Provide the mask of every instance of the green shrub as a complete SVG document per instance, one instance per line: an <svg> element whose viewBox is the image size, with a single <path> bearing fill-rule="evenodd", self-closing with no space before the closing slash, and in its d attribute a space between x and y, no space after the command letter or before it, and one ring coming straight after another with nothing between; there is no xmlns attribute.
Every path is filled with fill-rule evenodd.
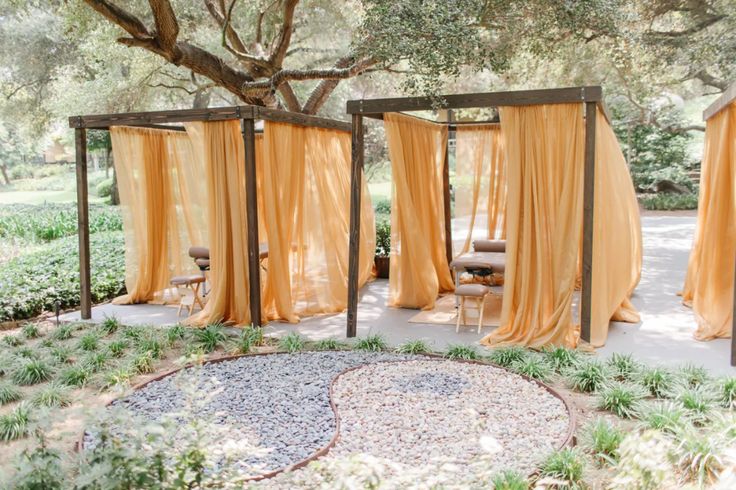
<svg viewBox="0 0 736 490"><path fill-rule="evenodd" d="M34 395L32 402L34 405L39 407L54 408L64 407L70 405L72 400L69 389L60 383L52 382Z"/></svg>
<svg viewBox="0 0 736 490"><path fill-rule="evenodd" d="M90 373L86 366L77 365L68 367L60 372L58 378L57 378L59 382L65 385L70 386L80 387L85 385L89 379Z"/></svg>
<svg viewBox="0 0 736 490"><path fill-rule="evenodd" d="M120 339L122 340L116 340L109 343L107 347L110 356L117 358L121 357L124 353L128 346L128 341Z"/></svg>
<svg viewBox="0 0 736 490"><path fill-rule="evenodd" d="M9 412L0 416L0 440L5 441L12 441L26 436L29 431L29 425L31 421L31 411L30 406L25 402L22 403Z"/></svg>
<svg viewBox="0 0 736 490"><path fill-rule="evenodd" d="M20 490L61 490L68 487L63 469L61 465L61 456L59 452L48 447L45 439L41 434L38 438L38 443L35 447L24 449L20 455L15 472L10 482L9 488Z"/></svg>
<svg viewBox="0 0 736 490"><path fill-rule="evenodd" d="M391 249L391 230L390 219L376 219L376 246L375 255L381 257L389 257Z"/></svg>
<svg viewBox="0 0 736 490"><path fill-rule="evenodd" d="M50 349L50 355L53 360L61 364L69 362L72 357L73 353L72 349L70 347L63 345L58 345Z"/></svg>
<svg viewBox="0 0 736 490"><path fill-rule="evenodd" d="M571 369L567 376L567 381L570 387L577 391L585 393L590 393L598 391L608 379L608 375L607 368L600 362L594 359L590 359Z"/></svg>
<svg viewBox="0 0 736 490"><path fill-rule="evenodd" d="M646 428L664 432L673 433L688 423L684 410L681 406L670 401L647 404L641 407L637 416L641 420L641 424Z"/></svg>
<svg viewBox="0 0 736 490"><path fill-rule="evenodd" d="M133 357L130 366L132 370L140 374L146 374L154 372L154 360L150 353L151 352L144 352L140 353Z"/></svg>
<svg viewBox="0 0 736 490"><path fill-rule="evenodd" d="M114 316L110 317L106 316L100 326L100 330L106 334L106 335L110 335L114 333L119 329L121 325L118 319Z"/></svg>
<svg viewBox="0 0 736 490"><path fill-rule="evenodd" d="M25 337L29 339L34 339L40 337L41 333L38 324L34 323L28 323L22 326L22 331Z"/></svg>
<svg viewBox="0 0 736 490"><path fill-rule="evenodd" d="M61 341L69 339L73 336L73 327L67 324L63 324L56 328L51 335L54 340Z"/></svg>
<svg viewBox="0 0 736 490"><path fill-rule="evenodd" d="M719 400L720 404L723 408L732 409L736 408L736 377L730 377L719 380L718 385Z"/></svg>
<svg viewBox="0 0 736 490"><path fill-rule="evenodd" d="M25 319L36 316L45 311L53 311L57 302L62 309L79 306L79 280L78 245L76 237L68 237L43 246L32 252L11 259L0 268L0 289L3 293L0 297L0 321ZM125 273L123 252L124 246L122 232L91 234L91 246L92 300L98 302L116 296L123 290Z"/></svg>
<svg viewBox="0 0 736 490"><path fill-rule="evenodd" d="M319 351L337 350L345 348L345 344L341 343L334 339L324 339L315 343L315 349Z"/></svg>
<svg viewBox="0 0 736 490"><path fill-rule="evenodd" d="M194 342L206 353L210 353L214 351L225 342L226 336L223 330L223 326L220 324L210 324L203 328L194 330L193 335Z"/></svg>
<svg viewBox="0 0 736 490"><path fill-rule="evenodd" d="M3 339L6 345L10 346L11 347L16 347L22 345L23 341L18 337L14 335L10 334L7 334Z"/></svg>
<svg viewBox="0 0 736 490"><path fill-rule="evenodd" d="M91 353L86 356L82 359L81 363L90 373L94 373L98 371L104 367L109 360L109 355L104 351Z"/></svg>
<svg viewBox="0 0 736 490"><path fill-rule="evenodd" d="M528 355L527 357L513 364L510 369L514 372L524 375L530 378L542 381L548 380L554 370L546 363L544 359L537 355Z"/></svg>
<svg viewBox="0 0 736 490"><path fill-rule="evenodd" d="M183 340L186 335L186 330L184 326L179 324L170 327L166 330L165 337L166 341L169 346L173 346L179 341Z"/></svg>
<svg viewBox="0 0 736 490"><path fill-rule="evenodd" d="M40 354L31 347L18 347L12 352L16 357L20 359L40 359Z"/></svg>
<svg viewBox="0 0 736 490"><path fill-rule="evenodd" d="M648 391L650 395L659 398L664 398L673 390L674 377L670 370L662 367L647 367L640 370L634 377L637 383L644 387Z"/></svg>
<svg viewBox="0 0 736 490"><path fill-rule="evenodd" d="M582 445L586 451L590 453L594 460L600 465L609 464L613 465L617 462L619 454L618 453L619 447L624 437L624 432L609 421L603 418L599 418L591 422L584 428L581 439Z"/></svg>
<svg viewBox="0 0 736 490"><path fill-rule="evenodd" d="M261 327L256 328L250 327L242 330L239 336L234 343L234 352L242 354L246 354L250 352L253 346L260 345L263 343L263 331Z"/></svg>
<svg viewBox="0 0 736 490"><path fill-rule="evenodd" d="M629 385L618 382L613 382L603 386L599 391L597 407L601 409L607 410L622 418L632 418L636 415L640 402L645 396L643 389L636 385Z"/></svg>
<svg viewBox="0 0 736 490"><path fill-rule="evenodd" d="M715 394L702 385L695 387L682 387L676 394L675 399L686 411L691 419L696 423L702 424L706 422L709 416L714 410L716 403L716 399Z"/></svg>
<svg viewBox="0 0 736 490"><path fill-rule="evenodd" d="M9 205L0 205L0 238L18 239L34 242L47 242L61 238L76 235L77 231L77 211L75 203L49 203L41 205L15 204ZM91 234L114 231L122 231L122 218L119 208L111 206L92 204L89 210L89 226Z"/></svg>
<svg viewBox="0 0 736 490"><path fill-rule="evenodd" d="M644 209L649 210L663 210L667 211L678 210L693 210L698 208L698 195L693 193L682 194L664 193L652 194L642 196L639 200Z"/></svg>
<svg viewBox="0 0 736 490"><path fill-rule="evenodd" d="M702 431L688 427L678 432L676 436L677 445L675 449L675 463L686 480L697 482L699 488L709 487L717 481L719 475L725 467L724 461L725 451L729 444L721 435Z"/></svg>
<svg viewBox="0 0 736 490"><path fill-rule="evenodd" d="M137 348L139 352L144 353L149 353L153 359L159 359L163 357L164 350L164 346L160 340L156 337L154 333L149 333L140 339L137 343Z"/></svg>
<svg viewBox="0 0 736 490"><path fill-rule="evenodd" d="M543 350L543 354L548 365L550 365L555 372L560 373L576 365L580 360L580 354L578 351L561 346L555 346Z"/></svg>
<svg viewBox="0 0 736 490"><path fill-rule="evenodd" d="M79 339L78 346L81 350L89 352L97 350L99 346L99 338L97 334L93 332L87 332Z"/></svg>
<svg viewBox="0 0 736 490"><path fill-rule="evenodd" d="M135 373L130 367L118 367L103 373L102 378L101 388L106 389L117 387L125 387L130 384L130 380L134 377Z"/></svg>
<svg viewBox="0 0 736 490"><path fill-rule="evenodd" d="M385 340L381 335L377 334L373 334L357 340L354 347L357 350L373 352L378 352L386 350L388 346Z"/></svg>
<svg viewBox="0 0 736 490"><path fill-rule="evenodd" d="M0 405L5 405L21 399L22 397L22 392L15 386L7 382L2 382L0 385Z"/></svg>
<svg viewBox="0 0 736 490"><path fill-rule="evenodd" d="M293 353L297 352L303 349L304 345L304 341L300 335L296 332L292 332L287 335L279 340L279 348L286 351L286 352Z"/></svg>
<svg viewBox="0 0 736 490"><path fill-rule="evenodd" d="M390 199L382 198L376 199L373 203L374 211L375 209L375 214L379 215L383 215L390 216L391 210L391 203Z"/></svg>
<svg viewBox="0 0 736 490"><path fill-rule="evenodd" d="M411 354L413 355L431 352L430 348L428 346L424 341L420 340L412 340L414 341L409 341L402 344L397 347L396 352L403 354Z"/></svg>
<svg viewBox="0 0 736 490"><path fill-rule="evenodd" d="M466 345L460 344L448 346L445 356L449 359L453 359L474 360L479 358L478 354L474 347Z"/></svg>
<svg viewBox="0 0 736 490"><path fill-rule="evenodd" d="M578 489L585 488L582 480L584 469L584 461L581 455L576 449L565 448L554 452L544 461L540 473L541 477L549 477L564 482L564 486L557 486L557 488Z"/></svg>
<svg viewBox="0 0 736 490"><path fill-rule="evenodd" d="M512 366L512 364L522 361L528 355L528 351L522 347L513 345L509 346L499 347L492 350L489 356L490 362L499 366L508 368Z"/></svg>
<svg viewBox="0 0 736 490"><path fill-rule="evenodd" d="M686 364L680 368L677 374L680 381L687 387L694 388L704 385L710 381L711 379L709 372L705 367L692 364Z"/></svg>
<svg viewBox="0 0 736 490"><path fill-rule="evenodd" d="M610 374L618 381L630 381L640 369L640 365L634 360L632 355L628 354L613 353L611 357L607 360L607 364L609 367Z"/></svg>
<svg viewBox="0 0 736 490"><path fill-rule="evenodd" d="M493 486L493 490L528 490L529 485L524 476L515 471L507 470L496 474L490 479Z"/></svg>
<svg viewBox="0 0 736 490"><path fill-rule="evenodd" d="M38 359L31 359L20 364L13 373L13 382L19 385L34 385L49 380L52 375L52 369L45 361Z"/></svg>
<svg viewBox="0 0 736 490"><path fill-rule="evenodd" d="M109 179L105 179L98 183L95 189L96 195L101 198L110 197L113 185L113 180L111 176Z"/></svg>

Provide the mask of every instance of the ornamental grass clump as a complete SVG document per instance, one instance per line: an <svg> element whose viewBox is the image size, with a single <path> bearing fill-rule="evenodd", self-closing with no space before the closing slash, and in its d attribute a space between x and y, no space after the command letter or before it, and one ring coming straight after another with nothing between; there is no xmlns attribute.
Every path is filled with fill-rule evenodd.
<svg viewBox="0 0 736 490"><path fill-rule="evenodd" d="M91 373L97 372L103 368L107 363L110 359L108 352L100 351L102 352L97 352L91 353L86 356L82 359L81 364Z"/></svg>
<svg viewBox="0 0 736 490"><path fill-rule="evenodd" d="M130 368L137 373L142 374L148 374L154 372L154 360L149 352L146 352L137 354L133 357L130 363Z"/></svg>
<svg viewBox="0 0 736 490"><path fill-rule="evenodd" d="M466 345L460 344L455 345L450 345L444 356L450 359L474 360L479 358L478 354L474 347Z"/></svg>
<svg viewBox="0 0 736 490"><path fill-rule="evenodd" d="M34 385L49 380L52 376L52 369L44 360L36 359L32 359L19 363L12 375L13 382L19 385Z"/></svg>
<svg viewBox="0 0 736 490"><path fill-rule="evenodd" d="M554 371L546 362L543 358L537 355L528 355L527 357L512 364L510 368L513 372L524 375L530 378L542 381L548 380Z"/></svg>
<svg viewBox="0 0 736 490"><path fill-rule="evenodd" d="M86 366L74 365L66 368L60 372L57 379L61 383L68 386L80 387L85 385L89 379L90 373Z"/></svg>
<svg viewBox="0 0 736 490"><path fill-rule="evenodd" d="M675 394L675 399L686 412L691 420L696 424L701 425L707 422L708 418L715 408L716 402L716 398L713 392L712 392L704 386L699 386L695 387L683 387Z"/></svg>
<svg viewBox="0 0 736 490"><path fill-rule="evenodd" d="M581 439L581 445L591 456L595 462L601 466L608 465L614 465L618 461L619 455L619 447L624 438L624 434L623 430L619 428L608 420L604 418L599 418L584 427Z"/></svg>
<svg viewBox="0 0 736 490"><path fill-rule="evenodd" d="M118 358L122 357L128 347L128 341L121 339L119 340L115 340L111 342L107 345L107 349L111 357Z"/></svg>
<svg viewBox="0 0 736 490"><path fill-rule="evenodd" d="M99 384L100 388L107 389L118 387L125 387L129 386L131 380L135 375L135 373L130 366L123 366L114 368L107 371L102 374Z"/></svg>
<svg viewBox="0 0 736 490"><path fill-rule="evenodd" d="M711 379L709 373L705 367L692 364L686 364L680 368L677 375L681 383L687 387L694 388L702 386L708 383Z"/></svg>
<svg viewBox="0 0 736 490"><path fill-rule="evenodd" d="M65 345L59 345L51 348L49 352L50 357L57 363L62 364L70 362L73 356L73 350L69 347Z"/></svg>
<svg viewBox="0 0 736 490"><path fill-rule="evenodd" d="M585 393L592 393L597 391L602 388L604 384L608 381L608 372L606 366L599 361L594 359L581 362L581 363L569 370L566 377L568 385L574 390Z"/></svg>
<svg viewBox="0 0 736 490"><path fill-rule="evenodd" d="M169 347L173 347L177 342L182 341L185 337L187 332L184 326L180 324L175 325L167 329L164 335L166 342L169 346Z"/></svg>
<svg viewBox="0 0 736 490"><path fill-rule="evenodd" d="M14 335L6 335L3 340L5 344L11 347L15 347L20 346L23 342L20 338Z"/></svg>
<svg viewBox="0 0 736 490"><path fill-rule="evenodd" d="M488 358L490 362L499 366L508 368L512 366L512 364L522 361L528 355L528 351L522 347L514 345L510 346L499 347L492 350Z"/></svg>
<svg viewBox="0 0 736 490"><path fill-rule="evenodd" d="M529 484L523 475L515 471L509 470L505 470L492 476L491 481L493 490L529 490Z"/></svg>
<svg viewBox="0 0 736 490"><path fill-rule="evenodd" d="M641 407L636 417L641 421L642 428L656 430L672 434L676 432L689 423L687 416L681 405L671 401L665 401L646 404Z"/></svg>
<svg viewBox="0 0 736 490"><path fill-rule="evenodd" d="M724 470L724 454L729 445L733 444L733 439L716 432L699 430L692 427L685 427L676 434L676 445L674 451L674 460L683 480L687 482L694 482L701 488L714 484L717 480L719 474Z"/></svg>
<svg viewBox="0 0 736 490"><path fill-rule="evenodd" d="M234 342L234 352L242 354L246 354L250 352L254 346L258 346L263 344L263 329L259 327L249 327L242 330L238 338Z"/></svg>
<svg viewBox="0 0 736 490"><path fill-rule="evenodd" d="M121 326L120 321L114 316L108 317L106 315L103 321L99 326L99 329L107 335L110 335L116 332Z"/></svg>
<svg viewBox="0 0 736 490"><path fill-rule="evenodd" d="M193 331L193 340L196 345L202 348L205 353L209 353L213 352L225 342L227 338L223 330L223 325L218 323L207 325L207 326L201 329L197 329Z"/></svg>
<svg viewBox="0 0 736 490"><path fill-rule="evenodd" d="M345 349L346 345L334 339L324 339L315 343L315 349L319 351L325 351Z"/></svg>
<svg viewBox="0 0 736 490"><path fill-rule="evenodd" d="M34 323L26 323L22 328L22 332L24 336L28 339L33 339L37 338L41 336L41 332L38 324Z"/></svg>
<svg viewBox="0 0 736 490"><path fill-rule="evenodd" d="M568 369L573 367L580 362L581 355L579 351L561 346L554 346L543 350L543 355L546 362L556 373L561 374Z"/></svg>
<svg viewBox="0 0 736 490"><path fill-rule="evenodd" d="M631 381L642 367L634 360L632 355L628 354L613 353L606 363L609 367L611 376L616 380L621 381Z"/></svg>
<svg viewBox="0 0 736 490"><path fill-rule="evenodd" d="M41 357L40 353L34 350L33 348L25 346L17 347L12 353L17 357L21 359L38 359Z"/></svg>
<svg viewBox="0 0 736 490"><path fill-rule="evenodd" d="M562 486L558 484L555 488L574 490L584 489L585 485L582 479L585 466L583 456L577 449L565 448L554 452L545 460L540 471L540 479L538 483L542 483L546 481L554 481L561 482Z"/></svg>
<svg viewBox="0 0 736 490"><path fill-rule="evenodd" d="M671 392L674 385L675 377L671 371L662 367L644 367L633 377L636 382L647 390L650 395L659 398L666 398Z"/></svg>
<svg viewBox="0 0 736 490"><path fill-rule="evenodd" d="M373 334L357 340L354 347L357 350L372 352L380 352L386 350L388 347L386 342L384 338L377 334Z"/></svg>
<svg viewBox="0 0 736 490"><path fill-rule="evenodd" d="M99 345L99 338L94 332L89 332L80 337L78 344L78 348L84 351L94 351L98 349Z"/></svg>
<svg viewBox="0 0 736 490"><path fill-rule="evenodd" d="M36 393L32 399L33 405L38 407L55 408L64 407L71 404L72 400L69 388L58 382L52 382Z"/></svg>
<svg viewBox="0 0 736 490"><path fill-rule="evenodd" d="M21 391L17 387L10 383L6 382L2 382L0 385L0 406L4 405L20 400L23 396Z"/></svg>
<svg viewBox="0 0 736 490"><path fill-rule="evenodd" d="M52 332L51 337L55 340L59 341L63 341L69 339L73 336L73 326L64 324L59 326Z"/></svg>
<svg viewBox="0 0 736 490"><path fill-rule="evenodd" d="M23 402L11 411L0 416L0 440L5 441L10 441L19 439L26 436L29 432L29 427L31 420L31 410L30 406L27 402Z"/></svg>
<svg viewBox="0 0 736 490"><path fill-rule="evenodd" d="M622 418L634 418L640 406L640 402L645 398L646 394L642 388L636 385L617 382L610 382L603 386L598 393L597 408L609 411Z"/></svg>
<svg viewBox="0 0 736 490"><path fill-rule="evenodd" d="M145 332L144 328L138 325L133 325L131 326L126 326L121 330L121 334L123 338L133 341L137 341L143 336Z"/></svg>
<svg viewBox="0 0 736 490"><path fill-rule="evenodd" d="M396 348L396 352L402 354L416 355L417 354L427 353L431 351L428 346L424 341L420 340L414 340L403 343Z"/></svg>
<svg viewBox="0 0 736 490"><path fill-rule="evenodd" d="M153 359L162 359L164 351L164 346L160 340L153 333L149 333L138 340L136 345L138 352L143 353L149 353Z"/></svg>
<svg viewBox="0 0 736 490"><path fill-rule="evenodd" d="M721 378L717 383L718 399L719 404L722 408L731 409L736 408L736 377Z"/></svg>
<svg viewBox="0 0 736 490"><path fill-rule="evenodd" d="M279 348L289 353L296 353L304 348L304 340L297 332L292 332L287 335L279 340Z"/></svg>

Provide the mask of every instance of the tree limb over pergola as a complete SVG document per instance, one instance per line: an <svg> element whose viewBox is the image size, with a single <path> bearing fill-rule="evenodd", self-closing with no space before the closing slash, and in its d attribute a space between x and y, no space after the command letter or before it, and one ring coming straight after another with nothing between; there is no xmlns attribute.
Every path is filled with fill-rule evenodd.
<svg viewBox="0 0 736 490"><path fill-rule="evenodd" d="M184 67L199 75L206 77L235 95L246 103L274 107L285 107L291 111L312 114L317 112L337 86L339 81L357 76L376 65L377 61L370 56L356 57L351 55L338 58L332 67L321 69L304 69L284 68L284 63L290 48L295 25L294 19L299 0L275 0L260 11L256 19L256 34L252 43L246 42L233 26L232 17L237 0L204 0L205 7L222 33L222 46L235 58L235 63L231 63L219 56L179 38L179 24L174 10L169 0L148 0L153 20L153 26L149 26L133 14L108 0L84 0L87 4L110 21L123 29L129 35L118 39L120 43L130 47L140 47L158 55L175 65ZM270 42L264 43L263 22L267 12L279 8L280 25L277 33ZM305 103L301 104L290 82L298 82L316 79L320 81L313 89Z"/></svg>

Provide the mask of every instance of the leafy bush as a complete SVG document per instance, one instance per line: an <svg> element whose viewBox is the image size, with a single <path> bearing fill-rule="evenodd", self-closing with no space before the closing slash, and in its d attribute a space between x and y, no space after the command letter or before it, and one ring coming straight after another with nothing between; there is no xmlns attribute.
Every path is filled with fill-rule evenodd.
<svg viewBox="0 0 736 490"><path fill-rule="evenodd" d="M474 347L460 344L461 345L449 345L445 355L448 359L456 359L471 360L478 359L478 354Z"/></svg>
<svg viewBox="0 0 736 490"><path fill-rule="evenodd" d="M624 437L624 432L609 421L603 418L599 418L588 424L584 429L582 437L582 445L592 456L595 461L600 464L615 464L618 459L618 453L619 447Z"/></svg>
<svg viewBox="0 0 736 490"><path fill-rule="evenodd" d="M41 334L39 327L36 323L28 323L22 326L22 331L25 337L29 339L33 339L38 338Z"/></svg>
<svg viewBox="0 0 736 490"><path fill-rule="evenodd" d="M128 386L135 373L130 367L117 367L103 373L102 377L101 388L106 389L114 387L124 387Z"/></svg>
<svg viewBox="0 0 736 490"><path fill-rule="evenodd" d="M79 277L78 246L77 237L68 237L42 247L36 251L12 259L4 264L0 271L0 290L4 291L0 298L0 321L25 319L36 316L45 311L53 311L57 300L61 308L71 308L79 305ZM125 273L123 250L124 246L122 232L91 234L91 273L92 299L97 302L114 297L123 290Z"/></svg>
<svg viewBox="0 0 736 490"><path fill-rule="evenodd" d="M23 342L20 338L14 335L10 334L4 337L3 341L4 341L6 345L13 347L21 345Z"/></svg>
<svg viewBox="0 0 736 490"><path fill-rule="evenodd" d="M384 218L384 219L376 219L376 248L375 255L381 257L386 257L390 256L391 244L391 229L390 220Z"/></svg>
<svg viewBox="0 0 736 490"><path fill-rule="evenodd" d="M675 399L686 411L693 421L697 423L704 423L715 407L716 403L715 394L703 386L696 387L684 387L677 392Z"/></svg>
<svg viewBox="0 0 736 490"><path fill-rule="evenodd" d="M500 347L493 350L488 358L492 363L502 367L510 367L515 363L522 361L529 354L523 347L513 345L511 346Z"/></svg>
<svg viewBox="0 0 736 490"><path fill-rule="evenodd" d="M243 354L249 353L253 346L260 345L263 343L263 329L259 327L256 328L250 327L242 330L239 336L235 342L235 352Z"/></svg>
<svg viewBox="0 0 736 490"><path fill-rule="evenodd" d="M711 379L710 375L707 369L703 366L691 364L686 364L680 368L677 374L681 382L687 387L695 388L704 385L710 381Z"/></svg>
<svg viewBox="0 0 736 490"><path fill-rule="evenodd" d="M77 235L77 211L75 203L54 203L39 205L16 204L0 206L0 238L18 239L35 242L48 242L59 238ZM89 226L91 234L112 231L122 231L122 218L119 208L103 205L90 205L89 212Z"/></svg>
<svg viewBox="0 0 736 490"><path fill-rule="evenodd" d="M53 360L59 363L65 363L69 362L73 355L73 351L70 347L63 345L59 345L51 348L50 351L50 355Z"/></svg>
<svg viewBox="0 0 736 490"><path fill-rule="evenodd" d="M70 366L60 372L58 378L59 382L65 385L78 387L86 384L90 376L90 372L86 366Z"/></svg>
<svg viewBox="0 0 736 490"><path fill-rule="evenodd" d="M99 338L96 333L92 332L87 332L79 339L78 346L81 350L90 352L98 349L99 345Z"/></svg>
<svg viewBox="0 0 736 490"><path fill-rule="evenodd" d="M732 409L736 407L736 377L730 377L719 380L718 387L719 399L720 405L724 408Z"/></svg>
<svg viewBox="0 0 736 490"><path fill-rule="evenodd" d="M722 434L709 433L688 427L680 431L677 435L677 445L674 451L676 464L686 480L697 481L699 489L709 486L717 480L718 475L724 468L724 452L731 441Z"/></svg>
<svg viewBox="0 0 736 490"><path fill-rule="evenodd" d="M106 335L110 335L114 333L119 329L121 325L118 319L114 316L111 317L105 316L104 321L100 324L100 328Z"/></svg>
<svg viewBox="0 0 736 490"><path fill-rule="evenodd" d="M122 340L116 340L109 343L107 347L109 353L111 357L119 358L123 355L128 346L127 341L120 339Z"/></svg>
<svg viewBox="0 0 736 490"><path fill-rule="evenodd" d="M60 490L65 488L65 475L61 464L61 455L58 451L48 448L45 438L40 434L37 446L32 449L25 449L20 455L15 474L10 483L10 487L19 490Z"/></svg>
<svg viewBox="0 0 736 490"><path fill-rule="evenodd" d="M320 351L333 350L337 350L346 346L342 343L341 343L334 339L325 339L318 341L315 345L315 349Z"/></svg>
<svg viewBox="0 0 736 490"><path fill-rule="evenodd" d="M52 336L53 339L59 341L67 340L73 336L73 330L72 326L65 324L66 325L61 325L53 331Z"/></svg>
<svg viewBox="0 0 736 490"><path fill-rule="evenodd" d="M691 193L683 194L659 193L661 194L655 194L643 195L639 198L640 202L644 209L649 210L662 210L666 211L679 210L693 210L698 208L698 194Z"/></svg>
<svg viewBox="0 0 736 490"><path fill-rule="evenodd" d="M113 179L114 178L110 177L99 182L96 187L95 192L97 196L102 198L111 196L111 194L113 183Z"/></svg>
<svg viewBox="0 0 736 490"><path fill-rule="evenodd" d="M140 374L146 374L154 372L154 360L150 352L144 352L136 355L132 360L130 365L131 369Z"/></svg>
<svg viewBox="0 0 736 490"><path fill-rule="evenodd" d="M186 330L184 326L180 324L167 328L165 335L165 339L169 346L173 346L179 341L184 339L186 334Z"/></svg>
<svg viewBox="0 0 736 490"><path fill-rule="evenodd" d="M357 340L354 346L356 350L368 351L373 352L379 352L387 349L387 344L384 338L381 335L375 334L373 335L369 335L363 338Z"/></svg>

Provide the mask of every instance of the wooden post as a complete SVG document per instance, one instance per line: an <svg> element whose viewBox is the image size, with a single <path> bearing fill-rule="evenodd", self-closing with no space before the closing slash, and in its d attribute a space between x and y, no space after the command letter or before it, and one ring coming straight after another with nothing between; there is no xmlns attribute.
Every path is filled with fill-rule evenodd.
<svg viewBox="0 0 736 490"><path fill-rule="evenodd" d="M585 135L584 168L583 215L582 283L580 309L581 321L581 338L586 342L590 342L591 334L592 303L592 272L593 250L594 216L595 153L596 135L596 116L597 104L593 102L585 102Z"/></svg>
<svg viewBox="0 0 736 490"><path fill-rule="evenodd" d="M449 169L449 136L450 132L448 128L448 138L446 143L443 170L443 190L444 212L445 236L445 244L448 267L453 259L453 241L451 219L451 193ZM452 110L447 110L447 124L451 123L453 119L453 114ZM450 267L450 273L453 273L452 267Z"/></svg>
<svg viewBox="0 0 736 490"><path fill-rule="evenodd" d="M734 291L733 306L732 325L731 348L731 366L736 366L736 268L735 266L734 275Z"/></svg>
<svg viewBox="0 0 736 490"><path fill-rule="evenodd" d="M362 175L364 156L364 137L363 116L359 114L352 114L351 189L350 202L349 264L348 291L347 330L346 334L349 339L357 335L357 315L359 279L360 233Z"/></svg>
<svg viewBox="0 0 736 490"><path fill-rule="evenodd" d="M254 328L261 326L261 291L260 268L260 258L258 228L257 185L255 153L255 127L253 119L241 119L241 128L244 142L245 168L246 208L248 254L251 322Z"/></svg>
<svg viewBox="0 0 736 490"><path fill-rule="evenodd" d="M75 133L76 167L76 179L78 226L79 267L80 281L80 311L82 319L91 319L91 284L88 206L87 156L86 128L76 128Z"/></svg>

